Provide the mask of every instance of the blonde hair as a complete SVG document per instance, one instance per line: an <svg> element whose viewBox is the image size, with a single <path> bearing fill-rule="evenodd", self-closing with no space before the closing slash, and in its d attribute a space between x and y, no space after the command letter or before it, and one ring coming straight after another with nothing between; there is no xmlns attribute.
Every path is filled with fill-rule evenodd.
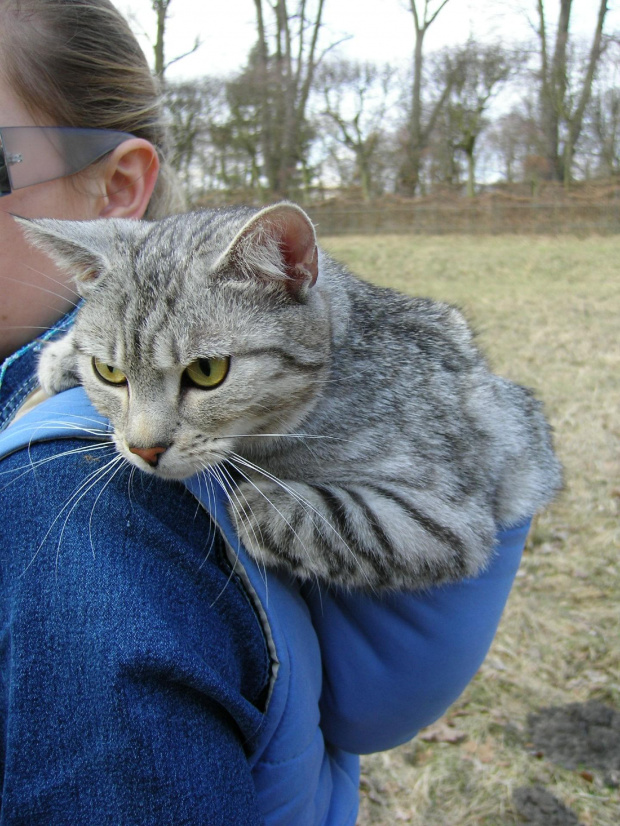
<svg viewBox="0 0 620 826"><path fill-rule="evenodd" d="M146 139L156 148L160 161L160 174L145 217L152 219L183 210L184 200L167 157L167 132L163 117L160 92L143 53L126 20L109 0L2 0L0 7L0 27L2 42L0 61L2 72L10 86L30 111L49 117L57 125L118 130Z"/></svg>

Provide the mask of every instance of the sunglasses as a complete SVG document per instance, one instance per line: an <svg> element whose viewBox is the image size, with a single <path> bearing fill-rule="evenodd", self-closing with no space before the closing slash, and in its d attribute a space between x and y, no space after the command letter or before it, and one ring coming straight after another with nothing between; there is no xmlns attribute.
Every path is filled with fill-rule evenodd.
<svg viewBox="0 0 620 826"><path fill-rule="evenodd" d="M14 190L65 177L81 171L113 150L122 143L135 136L128 133L112 130L65 127L14 126L0 128L0 197L10 194Z"/></svg>

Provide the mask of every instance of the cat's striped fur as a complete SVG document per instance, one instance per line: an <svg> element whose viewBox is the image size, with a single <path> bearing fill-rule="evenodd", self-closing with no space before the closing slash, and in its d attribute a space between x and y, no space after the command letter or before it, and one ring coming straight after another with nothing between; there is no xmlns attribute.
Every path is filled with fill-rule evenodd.
<svg viewBox="0 0 620 826"><path fill-rule="evenodd" d="M154 223L109 220L94 222L29 221L25 231L64 266L73 270L85 303L68 338L48 346L40 362L40 383L52 393L81 381L96 407L112 421L118 450L141 469L169 478L184 478L209 468L230 487L230 509L247 550L264 564L282 566L303 578L368 589L415 588L475 575L491 558L497 527L514 525L546 505L560 486L560 471L542 409L530 392L490 373L459 310L445 304L409 297L358 280L316 247L314 231L305 213L290 203L259 210L237 208L176 216ZM200 389L187 379L188 364L230 358L227 376L212 389ZM93 367L93 357L126 376L126 384L109 385Z"/></svg>

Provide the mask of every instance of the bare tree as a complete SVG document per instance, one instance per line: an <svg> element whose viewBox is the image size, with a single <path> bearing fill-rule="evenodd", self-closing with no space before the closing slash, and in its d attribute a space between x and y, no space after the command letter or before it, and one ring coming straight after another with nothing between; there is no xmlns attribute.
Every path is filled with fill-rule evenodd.
<svg viewBox="0 0 620 826"><path fill-rule="evenodd" d="M438 116L448 96L450 90L449 86L440 91L439 95L432 104L426 118L423 117L423 106L422 93L424 70L424 39L428 30L450 0L409 0L409 7L413 17L415 36L413 68L413 78L410 120L405 150L405 158L401 169L399 187L404 194L414 195L418 189L423 152L427 147Z"/></svg>
<svg viewBox="0 0 620 826"><path fill-rule="evenodd" d="M593 165L594 174L606 178L620 175L620 42L614 40L602 59L595 83L593 87L592 97L584 119L584 136L580 144L579 156L588 155L585 161L588 166Z"/></svg>
<svg viewBox="0 0 620 826"><path fill-rule="evenodd" d="M164 99L170 135L172 163L184 185L191 200L206 188L221 188L220 171L222 166L218 146L219 129L228 120L228 108L226 98L226 81L219 77L205 77L183 82L167 83Z"/></svg>
<svg viewBox="0 0 620 826"><path fill-rule="evenodd" d="M322 99L322 114L336 128L332 130L335 141L351 153L355 160L355 178L361 189L364 200L369 200L375 195L380 194L382 188L379 179L379 171L381 167L381 150L386 130L387 114L393 102L396 73L395 69L388 65L381 66L372 63L339 59L332 59L320 68L316 82L317 91Z"/></svg>
<svg viewBox="0 0 620 826"><path fill-rule="evenodd" d="M490 151L502 167L503 175L506 182L511 184L522 179L526 158L530 158L538 152L539 135L538 124L535 113L528 108L530 103L528 98L521 104L512 108L509 112L499 117L491 126L486 136L486 142Z"/></svg>
<svg viewBox="0 0 620 826"><path fill-rule="evenodd" d="M270 190L279 197L286 197L293 193L298 185L296 178L303 163L307 124L307 107L315 72L324 54L318 49L325 0L296 0L294 11L289 11L286 0L255 0L258 41L247 71L254 74L256 82L260 83L261 93L256 102L260 106L261 129L261 146L264 171Z"/></svg>
<svg viewBox="0 0 620 826"><path fill-rule="evenodd" d="M169 10L172 0L151 0L153 10L156 15L156 36L155 43L153 47L154 53L154 72L163 84L166 70L173 64L193 53L200 47L200 39L197 37L192 48L182 54L175 57L166 63L165 57L165 44L166 26Z"/></svg>
<svg viewBox="0 0 620 826"><path fill-rule="evenodd" d="M592 124L594 133L597 139L598 147L598 172L605 177L620 175L620 89L612 88L598 94L593 102L592 113Z"/></svg>
<svg viewBox="0 0 620 826"><path fill-rule="evenodd" d="M264 139L262 128L264 122L263 109L266 93L263 77L252 69L255 64L255 52L250 56L249 67L239 75L229 80L226 87L226 96L229 114L227 121L219 131L219 148L223 158L227 156L227 165L222 170L226 186L241 189L251 190L255 194L262 196L263 192L268 189L268 181L263 173L262 154ZM228 153L224 152L228 146ZM231 155L235 158L233 163Z"/></svg>
<svg viewBox="0 0 620 826"><path fill-rule="evenodd" d="M501 86L520 70L519 50L510 50L499 44L483 44L471 39L464 46L444 51L444 71L443 87L451 89L446 105L443 119L446 125L447 137L452 147L465 155L467 167L467 193L471 198L475 191L475 154L479 136L489 123L488 114L489 104Z"/></svg>
<svg viewBox="0 0 620 826"><path fill-rule="evenodd" d="M574 152L581 133L585 111L590 99L595 72L604 47L603 30L608 7L608 0L599 0L597 19L588 57L585 63L585 71L576 89L571 89L569 58L570 22L573 0L561 0L553 48L550 44L544 0L536 0L538 25L537 30L540 49L540 96L541 126L550 176L555 180L569 182Z"/></svg>

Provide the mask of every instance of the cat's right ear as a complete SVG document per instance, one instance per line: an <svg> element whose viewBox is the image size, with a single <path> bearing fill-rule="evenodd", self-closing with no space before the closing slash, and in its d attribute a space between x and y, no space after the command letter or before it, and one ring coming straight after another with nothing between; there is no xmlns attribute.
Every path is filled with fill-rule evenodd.
<svg viewBox="0 0 620 826"><path fill-rule="evenodd" d="M20 224L28 241L46 253L60 269L72 275L79 293L85 298L111 265L111 253L116 249L123 234L120 226L125 222L118 220L71 221L52 219L31 219L13 215L14 219Z"/></svg>
<svg viewBox="0 0 620 826"><path fill-rule="evenodd" d="M315 285L318 275L318 249L314 227L306 213L294 203L282 202L256 212L235 237L219 263L231 261L236 269L250 276L257 276L269 281L281 283L291 296L301 302L305 301L309 290Z"/></svg>

